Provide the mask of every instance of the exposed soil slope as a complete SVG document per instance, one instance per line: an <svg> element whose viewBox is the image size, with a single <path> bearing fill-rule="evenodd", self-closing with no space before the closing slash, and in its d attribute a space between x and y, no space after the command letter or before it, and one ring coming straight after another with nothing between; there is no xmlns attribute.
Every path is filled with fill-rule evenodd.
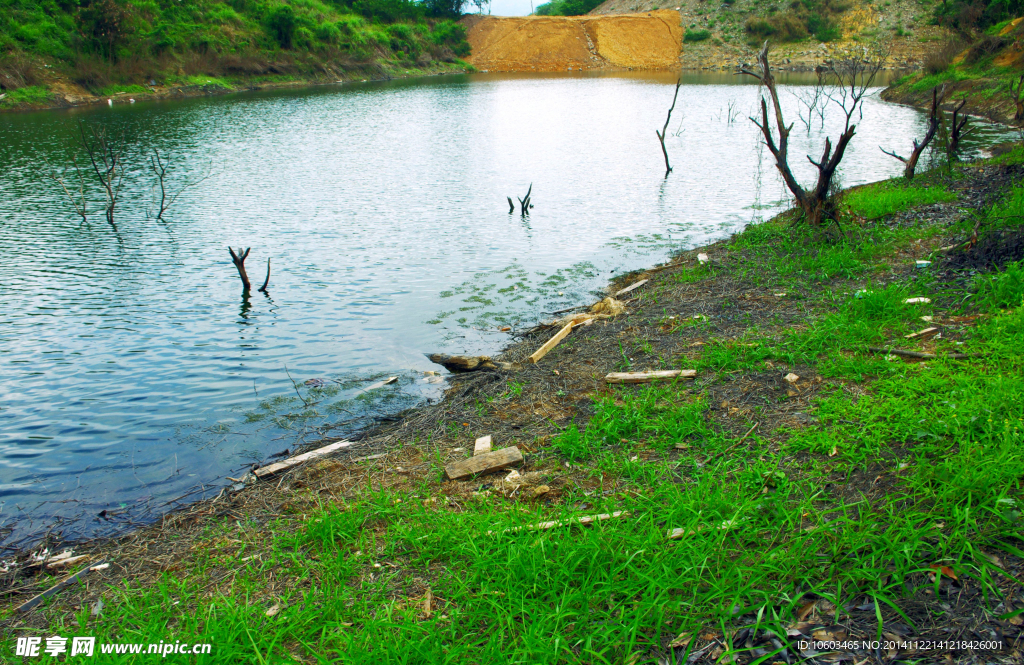
<svg viewBox="0 0 1024 665"><path fill-rule="evenodd" d="M920 66L925 56L945 38L946 30L929 24L930 6L919 0L896 0L884 2L854 2L838 19L841 36L837 41L823 43L811 36L802 40L785 42L773 37L773 51L780 70L810 70L828 59L860 54L865 46L870 47L875 40L891 41L890 63L892 68L915 68ZM752 39L745 29L745 22L752 17L768 17L788 9L790 2L751 0L739 0L718 3L705 0L675 0L667 8L679 11L682 30L698 33L705 30L711 35L702 41L684 40L679 64L685 69L732 69L741 62L752 62L755 51L751 46ZM648 11L659 6L658 0L607 0L590 12L589 16L609 16Z"/></svg>
<svg viewBox="0 0 1024 665"><path fill-rule="evenodd" d="M683 34L678 11L663 10L639 14L593 17L473 17L465 21L472 52L469 61L480 70L509 72L524 71L547 72L588 69L668 69L677 67Z"/></svg>

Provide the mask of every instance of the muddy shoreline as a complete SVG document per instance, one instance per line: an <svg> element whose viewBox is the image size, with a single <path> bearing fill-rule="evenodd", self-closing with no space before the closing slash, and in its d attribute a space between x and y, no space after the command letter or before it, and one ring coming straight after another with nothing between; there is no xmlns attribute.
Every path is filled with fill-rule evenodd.
<svg viewBox="0 0 1024 665"><path fill-rule="evenodd" d="M109 95L95 95L75 86L57 85L51 95L51 104L33 104L11 107L0 107L0 113L13 113L84 108L97 106L129 104L137 102L174 100L225 95L246 92L310 88L368 82L377 82L475 72L473 66L441 67L433 66L418 70L410 70L399 72L389 72L381 66L369 71L348 71L342 73L342 78L300 79L283 81L252 79L230 87L212 82L208 84L148 86L149 92L122 92Z"/></svg>

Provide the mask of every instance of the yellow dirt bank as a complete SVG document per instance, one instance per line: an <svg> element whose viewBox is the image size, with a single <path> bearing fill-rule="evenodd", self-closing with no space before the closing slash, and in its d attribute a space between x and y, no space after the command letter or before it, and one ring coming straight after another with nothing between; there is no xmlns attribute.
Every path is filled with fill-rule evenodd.
<svg viewBox="0 0 1024 665"><path fill-rule="evenodd" d="M678 69L683 32L678 11L661 10L637 14L567 17L502 17L476 16L465 19L472 53L467 60L478 69L495 72L532 71L543 72L614 68L649 69Z"/></svg>

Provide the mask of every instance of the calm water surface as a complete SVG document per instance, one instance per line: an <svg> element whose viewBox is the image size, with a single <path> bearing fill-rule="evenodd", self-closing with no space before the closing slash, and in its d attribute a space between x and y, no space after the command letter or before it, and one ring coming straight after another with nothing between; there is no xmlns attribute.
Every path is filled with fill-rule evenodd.
<svg viewBox="0 0 1024 665"><path fill-rule="evenodd" d="M7 544L23 542L51 529L72 537L104 535L172 507L170 499L213 495L245 466L326 432L342 436L368 424L368 417L393 412L438 395L443 385L424 382L425 352L494 352L508 340L500 327L530 325L550 311L589 300L616 272L651 265L676 250L723 237L776 210L788 198L747 116L755 110L758 88L731 76L691 76L681 91L667 142L675 170L666 180L654 129L661 127L672 93L672 75L511 77L465 76L0 117L0 281L4 286L0 320L0 535ZM163 224L148 218L155 206L152 175L137 154L120 206L117 235L103 222L99 190L93 189L91 223L82 225L46 173L69 162L81 121L129 131L142 153L156 148L172 158L172 180L211 176L182 196ZM845 185L894 176L901 166L877 147L905 148L923 127L923 114L869 98L842 170ZM268 257L274 264L269 293L243 298L227 246L253 247L247 263L252 281L261 282ZM792 155L820 154L821 130L816 124L809 133L796 123ZM522 196L532 182L534 208L528 220L507 213L506 196ZM400 382L368 392L360 390L389 374ZM793 160L807 181L812 169L801 157ZM784 89L793 110L795 86Z"/></svg>

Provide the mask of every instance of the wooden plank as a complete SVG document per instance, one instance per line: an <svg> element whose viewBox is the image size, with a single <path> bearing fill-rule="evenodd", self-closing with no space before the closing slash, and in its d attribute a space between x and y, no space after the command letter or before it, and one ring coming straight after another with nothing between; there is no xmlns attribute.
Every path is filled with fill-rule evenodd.
<svg viewBox="0 0 1024 665"><path fill-rule="evenodd" d="M647 283L648 283L649 279L643 279L615 293L613 297L617 298L620 296L627 294L640 287Z"/></svg>
<svg viewBox="0 0 1024 665"><path fill-rule="evenodd" d="M905 339L927 339L934 336L939 332L940 328L936 326L931 326L916 332L905 335Z"/></svg>
<svg viewBox="0 0 1024 665"><path fill-rule="evenodd" d="M668 380L677 378L692 379L696 377L696 370L664 370L662 371L656 371L629 373L610 373L606 375L605 381L610 384L628 384L645 383L653 381Z"/></svg>
<svg viewBox="0 0 1024 665"><path fill-rule="evenodd" d="M82 578L91 570L96 569L102 569L106 561L102 561L94 565L90 565L85 567L76 573L71 575L52 587L32 598L16 608L16 612L25 612L34 608L45 599L54 595L69 585L77 583Z"/></svg>
<svg viewBox="0 0 1024 665"><path fill-rule="evenodd" d="M339 441L318 449L293 457L287 459L255 470L254 473L258 478L264 478L307 461L327 455L343 448L355 445L355 442L343 441Z"/></svg>
<svg viewBox="0 0 1024 665"><path fill-rule="evenodd" d="M449 464L445 468L448 478L454 480L476 474L480 474L502 469L515 464L523 463L523 456L516 446L495 450Z"/></svg>
<svg viewBox="0 0 1024 665"><path fill-rule="evenodd" d="M476 439L473 454L475 456L491 452L492 439L491 435L487 435Z"/></svg>
<svg viewBox="0 0 1024 665"><path fill-rule="evenodd" d="M546 343L542 346L529 357L530 363L536 363L541 359L549 352L563 339L570 333L573 328L573 323L568 323Z"/></svg>

